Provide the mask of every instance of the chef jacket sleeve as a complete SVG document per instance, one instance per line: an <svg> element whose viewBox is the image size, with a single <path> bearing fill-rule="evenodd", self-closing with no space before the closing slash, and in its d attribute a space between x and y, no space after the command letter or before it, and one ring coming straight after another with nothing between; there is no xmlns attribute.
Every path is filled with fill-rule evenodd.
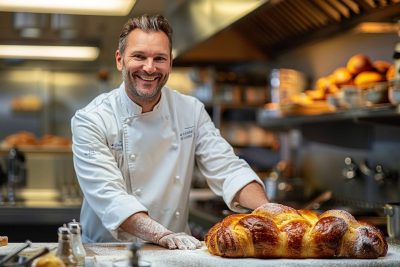
<svg viewBox="0 0 400 267"><path fill-rule="evenodd" d="M204 175L211 190L216 194L222 197L230 209L236 212L246 212L247 210L241 207L234 200L237 193L245 186L251 182L256 181L264 188L264 184L257 175L243 159L238 158L235 154L231 145L221 136L219 131L215 126L203 106L199 115L199 120L196 139L196 161L200 172Z"/></svg>
<svg viewBox="0 0 400 267"><path fill-rule="evenodd" d="M117 239L122 240L126 240L129 235L121 229L119 227L128 217L137 212L147 212L147 208L142 205L134 196L129 194L127 190L127 186L121 171L118 167L116 161L107 145L106 136L107 136L106 125L97 113L90 113L78 111L71 122L73 138L73 154L75 171L81 188L85 198L88 203L100 219L105 228Z"/></svg>

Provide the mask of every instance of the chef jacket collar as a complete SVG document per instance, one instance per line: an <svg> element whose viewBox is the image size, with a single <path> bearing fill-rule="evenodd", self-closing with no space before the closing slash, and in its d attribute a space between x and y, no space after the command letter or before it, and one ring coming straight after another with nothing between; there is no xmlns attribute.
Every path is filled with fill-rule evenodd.
<svg viewBox="0 0 400 267"><path fill-rule="evenodd" d="M124 82L120 85L119 89L121 97L122 102L126 108L126 112L128 113L124 114L128 117L136 116L140 116L142 113L142 107L130 99L126 92ZM163 94L161 91L161 97L160 99L153 109L153 110L147 113L146 114L154 112L160 109L161 103L163 100Z"/></svg>

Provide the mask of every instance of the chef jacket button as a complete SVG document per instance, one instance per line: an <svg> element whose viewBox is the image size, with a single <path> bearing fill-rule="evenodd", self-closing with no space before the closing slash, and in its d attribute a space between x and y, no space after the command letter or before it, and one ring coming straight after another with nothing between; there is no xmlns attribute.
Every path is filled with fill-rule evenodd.
<svg viewBox="0 0 400 267"><path fill-rule="evenodd" d="M136 155L135 154L131 154L130 157L131 160L134 161L136 160Z"/></svg>
<svg viewBox="0 0 400 267"><path fill-rule="evenodd" d="M178 144L174 143L173 142L172 147L173 149L177 149L178 148Z"/></svg>
<svg viewBox="0 0 400 267"><path fill-rule="evenodd" d="M126 120L125 118L125 123L129 124L131 121L130 117L129 119L128 117Z"/></svg>
<svg viewBox="0 0 400 267"><path fill-rule="evenodd" d="M137 188L134 192L134 195L139 195L137 196L141 195L141 191L142 192L140 188L138 190Z"/></svg>
<svg viewBox="0 0 400 267"><path fill-rule="evenodd" d="M179 181L180 180L180 176L178 175L176 175L175 178L176 181Z"/></svg>
<svg viewBox="0 0 400 267"><path fill-rule="evenodd" d="M180 216L180 212L178 211L176 211L175 214L176 217L179 217Z"/></svg>

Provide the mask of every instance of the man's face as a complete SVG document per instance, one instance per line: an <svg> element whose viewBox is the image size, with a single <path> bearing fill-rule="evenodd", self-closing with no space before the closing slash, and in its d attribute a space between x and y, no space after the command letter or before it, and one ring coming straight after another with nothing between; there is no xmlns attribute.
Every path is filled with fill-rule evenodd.
<svg viewBox="0 0 400 267"><path fill-rule="evenodd" d="M123 79L128 96L136 103L140 105L145 109L150 108L150 111L158 101L160 97L162 88L167 82L172 63L168 38L166 34L162 32L145 32L139 29L135 29L128 35L126 48L123 56L117 49L116 56L116 61L118 70L122 71Z"/></svg>

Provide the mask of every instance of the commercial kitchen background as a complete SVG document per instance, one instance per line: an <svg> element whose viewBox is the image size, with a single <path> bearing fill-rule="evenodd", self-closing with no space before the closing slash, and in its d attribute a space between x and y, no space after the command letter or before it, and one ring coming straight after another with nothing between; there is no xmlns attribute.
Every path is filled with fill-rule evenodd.
<svg viewBox="0 0 400 267"><path fill-rule="evenodd" d="M393 61L394 48L400 40L395 25L400 16L400 4L396 1L232 1L183 1L139 0L127 17L64 15L65 28L53 29L50 22L53 15L6 12L0 12L0 45L12 40L22 43L90 43L100 46L100 56L95 62L77 62L11 59L0 59L0 140L11 134L22 130L31 132L39 137L49 133L71 139L70 120L76 110L84 106L95 96L118 86L121 75L116 71L113 59L121 26L130 15L162 13L170 20L175 30L174 68L168 85L177 90L198 97L205 102L208 110L225 137L232 143L240 156L247 159L265 181L276 170L278 162L287 162L291 170L287 177L281 175L278 181L290 186L288 194L277 200L302 207L318 194L328 191L333 194L326 208L345 207L381 226L385 224L381 208L384 203L400 201L400 182L398 178L400 157L400 117L398 107L390 107L382 112L373 108L361 114L348 112L331 118L312 116L296 116L297 120L276 119L272 118L270 122L258 119L257 114L271 98L270 72L274 69L293 69L305 74L308 89L314 88L317 79L346 64L351 55L362 53L374 60ZM11 232L11 228L54 229L65 220L78 216L80 194L75 179L70 151L55 152L51 151L26 151L28 175L27 185L22 188L22 195L33 200L19 203L19 210L11 209L6 203L1 207L0 228ZM223 203L206 192L194 190L198 203L193 203L192 228L200 237L214 221L227 214ZM30 112L13 111L11 104L13 99L32 95L41 102L40 108ZM345 179L345 157L351 157L357 165L371 168L371 176L360 173L353 179ZM33 23L41 30L41 38L21 37L24 28L16 27L18 17L20 22ZM360 26L361 22L378 22L385 26L378 32L364 32ZM373 174L377 165L382 166L384 178L380 183L373 179ZM194 177L194 188L207 188L201 177ZM25 214L32 214L30 222L20 219ZM5 164L8 151L3 151L1 164ZM14 237L10 234L11 241L20 241L28 237ZM73 33L66 37L60 37L65 29ZM42 239L57 239L54 233ZM45 211L50 206L52 215Z"/></svg>

